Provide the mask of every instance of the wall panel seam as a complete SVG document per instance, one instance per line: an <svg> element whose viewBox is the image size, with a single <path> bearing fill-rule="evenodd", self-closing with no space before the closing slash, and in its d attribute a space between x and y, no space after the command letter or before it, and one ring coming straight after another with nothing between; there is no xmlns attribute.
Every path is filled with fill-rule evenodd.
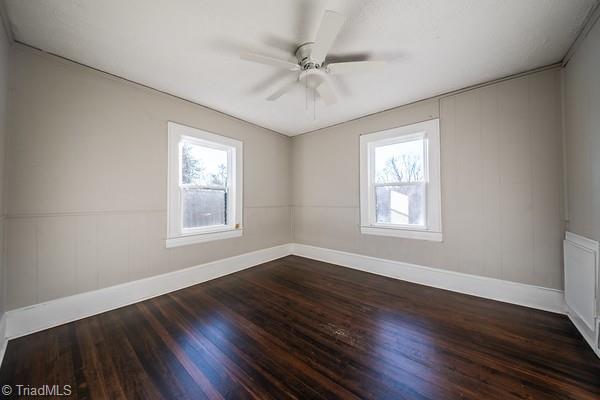
<svg viewBox="0 0 600 400"><path fill-rule="evenodd" d="M0 219L15 219L34 218L82 216L105 215L141 214L152 213L166 213L168 209L134 209L126 210L128 209L118 210L95 210L54 212L22 213L8 214L0 218ZM257 205L255 206L245 206L244 209L278 208L288 208L294 206L286 205L267 205L263 206Z"/></svg>

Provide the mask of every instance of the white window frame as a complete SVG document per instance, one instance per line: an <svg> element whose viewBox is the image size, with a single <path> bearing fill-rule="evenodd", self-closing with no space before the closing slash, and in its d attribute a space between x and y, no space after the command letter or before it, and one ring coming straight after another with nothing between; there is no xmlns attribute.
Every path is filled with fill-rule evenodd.
<svg viewBox="0 0 600 400"><path fill-rule="evenodd" d="M173 122L168 121L168 206L166 247L168 248L222 239L243 236L242 224L243 174L243 143L240 141ZM183 228L182 189L191 187L218 188L214 186L182 184L181 179L181 150L184 141L190 143L206 147L227 151L228 157L228 180L227 187L218 187L219 189L226 188L229 194L228 199L227 224L194 228Z"/></svg>
<svg viewBox="0 0 600 400"><path fill-rule="evenodd" d="M360 209L361 233L366 234L435 241L442 241L441 192L439 118L374 133L360 135ZM424 226L377 223L376 218L375 187L382 185L375 183L375 148L380 146L393 144L413 140L417 138L425 138L424 160L426 164L424 181L426 185L426 222Z"/></svg>

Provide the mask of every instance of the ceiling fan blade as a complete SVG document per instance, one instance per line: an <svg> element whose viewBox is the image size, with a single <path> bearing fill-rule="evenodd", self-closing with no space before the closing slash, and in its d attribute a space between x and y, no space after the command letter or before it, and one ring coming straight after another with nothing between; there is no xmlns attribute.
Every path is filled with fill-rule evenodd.
<svg viewBox="0 0 600 400"><path fill-rule="evenodd" d="M333 63L327 65L327 69L330 74L334 75L355 74L375 72L382 70L386 64L384 61L354 61L352 62Z"/></svg>
<svg viewBox="0 0 600 400"><path fill-rule="evenodd" d="M323 80L323 82L316 87L316 90L319 95L328 106L337 103L337 96L328 80Z"/></svg>
<svg viewBox="0 0 600 400"><path fill-rule="evenodd" d="M268 101L272 101L276 100L282 96L290 91L295 85L295 84L299 81L295 80L286 84L279 89L268 97L267 98Z"/></svg>
<svg viewBox="0 0 600 400"><path fill-rule="evenodd" d="M289 61L261 55L252 53L243 53L240 57L241 59L249 61L263 64L277 67L285 69L292 71L296 71L300 69L300 66L296 63Z"/></svg>
<svg viewBox="0 0 600 400"><path fill-rule="evenodd" d="M345 16L330 10L326 10L325 12L315 39L311 54L311 58L320 63L322 63L330 49L341 28L345 21Z"/></svg>

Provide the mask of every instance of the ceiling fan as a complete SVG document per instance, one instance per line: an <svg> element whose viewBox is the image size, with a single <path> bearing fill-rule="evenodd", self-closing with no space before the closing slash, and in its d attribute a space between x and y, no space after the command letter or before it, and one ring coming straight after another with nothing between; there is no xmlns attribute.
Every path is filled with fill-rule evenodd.
<svg viewBox="0 0 600 400"><path fill-rule="evenodd" d="M295 52L296 61L289 61L253 53L241 53L241 58L245 60L273 66L291 71L298 72L297 79L286 84L269 96L267 100L274 101L292 90L294 86L300 83L305 85L307 89L314 89L327 106L337 103L337 95L331 84L329 75L344 75L378 71L384 67L385 61L355 61L326 63L326 57L333 43L345 21L345 17L341 14L330 10L326 10L314 41L305 43L298 46Z"/></svg>

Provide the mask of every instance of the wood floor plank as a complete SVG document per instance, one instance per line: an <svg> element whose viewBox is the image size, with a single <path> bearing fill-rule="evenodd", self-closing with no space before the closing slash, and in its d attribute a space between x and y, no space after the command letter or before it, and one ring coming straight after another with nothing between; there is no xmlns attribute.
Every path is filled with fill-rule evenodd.
<svg viewBox="0 0 600 400"><path fill-rule="evenodd" d="M121 383L116 374L112 358L106 357L102 357L108 350L105 346L104 338L98 324L98 318L90 318L85 320L77 321L73 325L77 339L78 345L80 349L82 373L88 386L89 394L89 398L109 398L117 400L126 399Z"/></svg>
<svg viewBox="0 0 600 400"><path fill-rule="evenodd" d="M290 256L159 297L10 341L0 371L0 384L33 386L48 385L71 385L73 399L421 399L600 399L600 361L565 316L422 286L294 256Z"/></svg>
<svg viewBox="0 0 600 400"><path fill-rule="evenodd" d="M338 325L330 325L327 319L306 317L295 311L292 303L288 303L288 308L277 304L277 299L270 295L271 302L264 302L263 311L245 307L244 299L252 299L252 291L244 291L235 296L230 295L231 291L221 289L212 296L221 300L228 300L228 307L236 309L239 313L243 313L259 324L265 320L264 327L273 333L282 332L290 332L286 337L290 346L300 349L306 348L312 353L319 354L319 363L326 365L329 371L341 371L346 381L364 383L369 380L368 390L364 390L360 393L363 398L371 394L393 393L395 398L429 398L418 389L434 392L438 396L442 396L436 386L424 385L418 375L407 375L399 366L391 365L378 355L373 355L379 358L379 362L373 365L371 357L367 357L361 349L354 347L356 338ZM405 375L406 380L389 379L393 376L397 377ZM238 293L241 285L236 283ZM267 310L269 318L263 313ZM444 397L449 397L445 392ZM313 317L318 313L312 313Z"/></svg>
<svg viewBox="0 0 600 400"><path fill-rule="evenodd" d="M350 339L348 345L356 347L370 355L375 355L382 358L402 359L403 370L410 369L413 375L427 380L429 374L422 368L423 364L429 369L441 370L446 367L445 374L441 374L443 379L448 377L447 386L454 386L457 381L464 381L465 386L472 387L480 381L487 371L478 368L475 374L468 374L463 371L457 372L456 364L462 362L458 354L453 354L451 362L444 365L444 360L439 357L429 357L431 344L426 338L416 332L408 333L405 329L397 330L390 324L386 324L385 329L381 329L382 324L381 317L376 324L370 323L369 319L361 316L357 313L345 312L343 308L348 302L344 301L338 304L338 308L327 311L323 306L335 302L330 299L318 302L310 302L304 305L313 308L319 307L325 319L318 324L327 330L332 330L342 334L340 340ZM369 342L364 340L370 330L378 330L376 347L369 346ZM337 319L338 314L352 320L355 327L360 326L360 331L354 328L352 332L343 319ZM382 361L381 368L393 370L394 366ZM479 397L486 388L480 388L474 397ZM397 341L401 334L404 339L399 347ZM498 371L493 370L489 372L497 375ZM285 291L289 293L291 288L287 287ZM453 349L450 343L449 349Z"/></svg>
<svg viewBox="0 0 600 400"><path fill-rule="evenodd" d="M114 372L114 377L118 382L124 394L126 399L161 399L162 397L154 381L149 377L122 329L118 322L120 313L123 309L119 309L112 312L102 314L96 317L92 317L91 320L94 325L90 327L94 336L101 335L102 339L99 349L100 357L100 362L103 367L110 365L110 372ZM100 383L105 389L112 390L112 380L106 380ZM91 319L86 319L78 322L84 324Z"/></svg>
<svg viewBox="0 0 600 400"><path fill-rule="evenodd" d="M233 350L230 354L237 356L237 362L246 368L260 373L260 376L265 378L264 383L269 385L269 391L279 392L274 396L278 398L282 396L292 398L320 398L319 393L314 391L308 384L302 381L291 371L282 366L279 359L272 352L272 348L261 338L245 334L242 330L243 326L238 325L233 318L229 318L223 312L217 303L212 302L210 298L201 293L193 293L193 297L207 308L192 307L188 304L184 304L179 298L175 298L176 302L191 315L207 317L205 310L208 310L209 324L202 326L202 330L210 339L216 345L224 351ZM264 354L269 354L269 357L264 357Z"/></svg>
<svg viewBox="0 0 600 400"><path fill-rule="evenodd" d="M303 379L314 392L315 386L320 390L314 394L322 393L325 398L339 397L352 398L351 393L345 390L340 386L328 380L322 375L313 370L296 357L290 354L290 349L284 345L277 337L270 335L259 326L253 324L242 316L231 312L223 307L221 311L227 314L226 317L233 322L246 335L257 342L261 344L261 348L269 353L273 359L277 360L281 365L281 370L286 372L287 376L291 373L295 375L301 374ZM222 306L209 297L202 299L203 306L213 308L221 308ZM226 357L223 361L231 366L230 360ZM235 373L239 368L235 366L231 368ZM169 316L178 312L169 310Z"/></svg>
<svg viewBox="0 0 600 400"><path fill-rule="evenodd" d="M261 393L265 392L258 386L258 382L225 354L197 329L194 328L196 321L191 319L184 315L172 305L167 304L174 302L167 296L153 300L151 308L168 319L171 329L178 328L178 333L172 332L171 334L179 338L180 344L186 346L187 351L192 351L203 353L207 364L214 368L221 368L220 375L228 374L229 382L223 382L222 385L226 385L231 382L229 385L220 390L227 395L223 397L245 399L243 398L261 399Z"/></svg>

